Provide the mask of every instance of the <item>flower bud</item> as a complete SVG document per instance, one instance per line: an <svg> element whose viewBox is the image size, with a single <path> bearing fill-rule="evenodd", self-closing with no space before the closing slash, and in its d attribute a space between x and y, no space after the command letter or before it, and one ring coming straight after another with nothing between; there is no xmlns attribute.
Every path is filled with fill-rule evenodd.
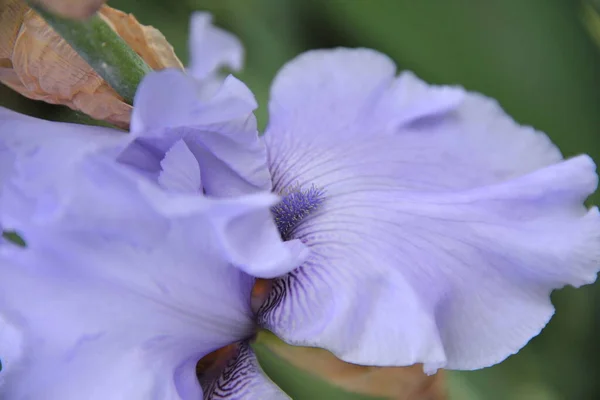
<svg viewBox="0 0 600 400"><path fill-rule="evenodd" d="M0 0L0 81L26 97L54 104L60 104L85 113L95 119L102 120L124 128L128 126L132 107L123 100L75 51L71 46L48 25L43 19L20 0ZM162 69L172 67L183 69L182 65L164 36L155 28L141 25L133 16L103 5L98 14L104 19L146 62L152 69Z"/></svg>
<svg viewBox="0 0 600 400"><path fill-rule="evenodd" d="M51 12L61 16L76 19L82 19L92 16L107 0L35 0L35 2Z"/></svg>

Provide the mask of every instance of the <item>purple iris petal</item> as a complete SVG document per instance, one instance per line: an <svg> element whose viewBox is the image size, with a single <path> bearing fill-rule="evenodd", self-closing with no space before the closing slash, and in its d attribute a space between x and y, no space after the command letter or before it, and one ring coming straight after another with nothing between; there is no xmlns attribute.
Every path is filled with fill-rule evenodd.
<svg viewBox="0 0 600 400"><path fill-rule="evenodd" d="M43 186L42 179L54 179L64 173L57 168L68 166L68 159L75 159L84 154L100 151L117 150L126 145L130 139L122 132L106 128L46 121L31 117L0 107L0 194L2 185L18 170L26 174L25 168L31 169L29 176L35 175L40 180L39 185ZM33 157L48 165L33 165L31 160Z"/></svg>
<svg viewBox="0 0 600 400"><path fill-rule="evenodd" d="M262 253L247 250L253 246L273 255L284 255L270 239L278 235L274 225L245 225L262 216L267 219L276 197L268 192L218 201L194 194L165 192L136 172L116 163L105 155L83 155L65 159L63 166L52 166L63 174L54 181L46 180L42 191L38 177L17 172L6 182L2 200L2 220L23 235L28 245L26 249L4 245L0 247L0 311L10 328L21 330L25 356L13 363L11 352L5 353L5 327L0 330L2 357L11 363L0 392L5 398L90 399L122 398L133 399L199 399L203 394L195 375L195 362L203 356L223 346L246 338L253 333L250 293L254 279L233 265L263 266ZM47 156L42 152L20 161L23 167L40 164ZM72 190L63 190L63 181L71 182ZM47 198L53 199L49 208Z"/></svg>
<svg viewBox="0 0 600 400"><path fill-rule="evenodd" d="M585 155L565 161L545 135L514 123L493 100L453 87L428 86L408 72L395 77L395 65L385 56L367 49L337 49L304 53L283 68L272 86L269 126L265 135L275 193L284 194L295 187L319 187L325 192L324 202L308 217L295 226L291 238L304 242L312 251L309 260L298 269L274 282L274 290L260 312L260 323L290 343L327 348L346 361L370 365L407 365L424 362L426 372L439 368L476 369L499 362L522 347L545 326L554 311L549 298L550 291L568 284L575 286L593 282L600 267L600 219L597 208L586 210L582 203L597 187L594 162Z"/></svg>
<svg viewBox="0 0 600 400"><path fill-rule="evenodd" d="M186 144L183 140L179 140L166 152L164 157L160 163L161 169L158 178L158 182L161 186L170 191L176 191L192 193L198 193L202 191L201 172L197 160Z"/></svg>
<svg viewBox="0 0 600 400"><path fill-rule="evenodd" d="M204 385L205 399L210 400L224 400L228 399L243 400L265 399L268 400L281 400L290 399L281 390L262 373L259 365L254 354L247 343L243 341L237 350L235 357L231 359L219 378Z"/></svg>
<svg viewBox="0 0 600 400"><path fill-rule="evenodd" d="M149 74L142 82L136 94L134 111L132 117L131 130L136 139L120 156L121 161L141 169L150 176L157 177L163 170L162 160L174 144L183 141L195 158L200 172L203 189L209 195L222 197L271 189L271 182L267 165L265 145L259 137L253 112L256 107L255 99L247 87L233 76L229 76L215 93L205 99L199 91L199 82L179 71L166 70ZM182 170L190 169L188 157L174 159L171 165ZM178 167L173 163L183 163Z"/></svg>
<svg viewBox="0 0 600 400"><path fill-rule="evenodd" d="M231 76L224 81L220 89L205 99L197 91L198 82L176 70L167 70L148 75L137 90L131 128L135 140L119 155L118 160L133 167L147 175L169 190L204 193L213 197L227 197L258 192L271 189L271 180L267 166L266 147L258 135L255 118L252 111L257 107L253 95L243 83ZM240 247L261 257L264 262L253 265L237 264L239 268L256 277L269 278L285 274L298 265L298 260L306 258L308 251L301 242L292 240L266 251L262 248L238 243ZM252 221L244 220L245 224L256 226L250 235L257 235L263 232L272 236L263 238L276 244L275 231L271 230L273 223L269 215L262 215ZM271 262L287 255L290 264Z"/></svg>
<svg viewBox="0 0 600 400"><path fill-rule="evenodd" d="M230 33L212 25L212 15L205 12L196 12L191 16L190 39L189 47L190 57L190 62L189 71L196 79L205 80L214 78L220 67L225 66L237 71L242 67L244 51L242 45L238 39Z"/></svg>
<svg viewBox="0 0 600 400"><path fill-rule="evenodd" d="M23 342L21 334L15 326L11 324L4 318L0 314L0 392L6 378L5 378L13 368L18 368L19 361L23 356ZM3 242L0 242L0 246L2 246Z"/></svg>
<svg viewBox="0 0 600 400"><path fill-rule="evenodd" d="M219 67L226 66L238 70L242 65L243 50L239 41L232 35L212 25L210 13L194 13L191 19L190 47L191 63L189 70L191 77L178 70L166 70L152 73L145 77L136 92L130 130L136 139L120 154L119 161L135 167L164 186L176 190L193 190L220 197L270 190L271 184L267 163L265 145L259 137L253 112L257 106L254 96L244 84L233 76L221 77L218 73ZM165 157L170 151L172 157L165 161ZM171 151L176 144L177 155Z"/></svg>

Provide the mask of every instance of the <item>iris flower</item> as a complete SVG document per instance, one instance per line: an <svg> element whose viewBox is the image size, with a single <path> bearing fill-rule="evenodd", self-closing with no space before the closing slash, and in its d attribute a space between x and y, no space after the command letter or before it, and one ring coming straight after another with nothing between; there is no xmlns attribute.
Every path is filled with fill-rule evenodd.
<svg viewBox="0 0 600 400"><path fill-rule="evenodd" d="M42 121L1 108L0 114L0 221L4 230L17 232L27 243L23 248L3 239L0 245L0 396L4 399L205 399L281 399L288 397L261 372L248 343L257 330L251 303L251 291L256 277L271 278L289 272L303 261L308 250L298 241L283 243L269 209L279 200L272 192L264 144L259 140L253 111L257 104L249 90L232 76L220 80L213 72L216 67L232 62L239 46L233 37L208 25L204 14L193 20L194 43L200 41L203 52L217 41L213 57L202 58L210 67L192 64L189 77L178 71L155 72L145 79L136 96L130 134L107 128ZM222 369L204 371L199 382L195 365L201 358L223 347L231 349Z"/></svg>
<svg viewBox="0 0 600 400"><path fill-rule="evenodd" d="M594 282L600 265L600 219L596 207L589 210L582 204L598 185L594 164L587 155L565 160L545 135L515 123L491 100L456 87L430 87L405 71L396 78L394 64L385 56L367 49L341 49L307 52L285 66L273 83L269 124L263 140L257 136L252 93L236 78L214 79L214 66L236 58L235 41L224 33L213 68L190 67L191 77L173 70L149 74L137 91L130 136L104 129L46 122L5 111L0 115L0 157L3 187L0 223L22 234L28 245L24 249L5 242L1 249L0 314L5 321L0 338L6 374L0 392L8 398L91 399L200 398L194 367L199 358L230 343L240 343L222 375L202 381L205 398L269 399L284 395L262 375L246 343L258 323L292 344L324 347L346 361L366 365L397 366L423 363L427 373L439 368L474 369L497 363L518 350L542 329L554 312L548 295L555 288ZM253 277L274 278L271 293L254 317L249 304Z"/></svg>
<svg viewBox="0 0 600 400"><path fill-rule="evenodd" d="M565 160L545 134L515 123L494 100L458 87L428 85L406 71L396 76L395 64L386 56L370 49L341 49L309 51L285 65L273 82L269 106L270 120L265 134L274 191L278 193L319 191L319 207L286 231L286 240L300 240L312 250L308 260L299 268L275 281L269 298L260 311L260 323L291 344L327 348L343 360L364 365L399 366L423 363L427 373L443 368L472 370L496 364L520 349L544 327L554 313L549 292L566 285L579 286L594 282L600 266L600 219L597 207L586 209L582 202L598 187L595 166L590 157L583 155Z"/></svg>
<svg viewBox="0 0 600 400"><path fill-rule="evenodd" d="M2 221L26 240L26 249L5 241L0 247L0 308L3 318L0 334L0 351L4 368L0 392L4 399L197 399L221 399L287 398L261 371L247 343L256 330L249 297L254 279L243 270L259 271L270 265L284 266L296 263L285 248L273 223L269 224L269 208L277 198L267 192L226 199L166 192L139 174L106 157L89 155L47 166L48 157L19 160L19 170L3 189ZM206 355L232 343L236 346L223 373L203 377L201 386L196 375L196 363ZM45 178L42 187L38 170L44 165L57 179Z"/></svg>

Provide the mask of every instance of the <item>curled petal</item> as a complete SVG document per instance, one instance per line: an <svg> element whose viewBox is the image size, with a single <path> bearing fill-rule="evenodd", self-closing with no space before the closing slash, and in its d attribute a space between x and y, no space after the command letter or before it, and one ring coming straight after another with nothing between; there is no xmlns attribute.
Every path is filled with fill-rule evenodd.
<svg viewBox="0 0 600 400"><path fill-rule="evenodd" d="M209 94L202 92L202 85L179 71L167 70L148 75L141 84L135 97L135 109L132 119L131 131L135 134L136 140L120 157L122 161L142 169L151 175L158 175L162 170L161 163L167 151L181 139L195 157L200 168L201 180L205 193L212 196L223 197L271 189L271 182L267 165L265 145L259 137L253 112L256 107L254 96L244 84L232 76L228 77L216 92Z"/></svg>
<svg viewBox="0 0 600 400"><path fill-rule="evenodd" d="M456 88L430 87L406 72L394 79L394 67L387 57L369 50L340 49L305 53L282 70L274 82L270 106L271 120L265 136L275 192L286 193L291 188L316 186L326 194L322 206L295 227L290 238L302 240L312 252L306 264L274 282L272 293L260 312L260 322L291 344L328 348L344 361L366 365L398 366L422 363L429 373L439 368L474 369L491 365L516 352L542 329L554 312L548 294L556 288L593 282L600 267L600 219L597 208L586 210L582 203L598 186L594 163L586 155L565 161L545 135L514 123L491 99Z"/></svg>
<svg viewBox="0 0 600 400"><path fill-rule="evenodd" d="M219 240L220 246L235 266L252 276L263 278L271 278L282 275L292 270L303 262L307 257L309 252L302 242L295 240L287 242L282 242L271 216L269 208L279 200L277 196L264 192L242 197L245 201L241 202L236 199L215 200L208 198L204 202L214 203L211 222L215 230L214 234ZM205 206L197 201L198 194L194 194L173 198L168 192L160 195L154 195L151 200L152 205L165 214L171 216L184 216L192 211Z"/></svg>
<svg viewBox="0 0 600 400"><path fill-rule="evenodd" d="M241 215L232 216L227 212L222 213L217 220L219 231L224 239L229 238L223 241L236 266L254 277L263 278L272 278L286 274L304 262L310 253L306 246L299 240L293 240L282 243L278 232L273 223L270 211L261 210L253 213L246 212ZM277 202L278 198L273 198L271 205ZM255 260L250 263L244 260ZM235 210L230 207L229 212ZM257 246L257 242L263 244Z"/></svg>

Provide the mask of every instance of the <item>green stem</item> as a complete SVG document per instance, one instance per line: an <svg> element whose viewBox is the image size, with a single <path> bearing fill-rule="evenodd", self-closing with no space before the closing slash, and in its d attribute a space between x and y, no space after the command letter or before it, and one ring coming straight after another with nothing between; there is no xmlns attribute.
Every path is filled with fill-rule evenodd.
<svg viewBox="0 0 600 400"><path fill-rule="evenodd" d="M30 1L30 6L43 17L46 22L73 47L78 54L128 103L132 104L136 89L142 78L152 70L138 54L134 52L126 42L105 22L97 14L84 21L72 20L54 15Z"/></svg>

